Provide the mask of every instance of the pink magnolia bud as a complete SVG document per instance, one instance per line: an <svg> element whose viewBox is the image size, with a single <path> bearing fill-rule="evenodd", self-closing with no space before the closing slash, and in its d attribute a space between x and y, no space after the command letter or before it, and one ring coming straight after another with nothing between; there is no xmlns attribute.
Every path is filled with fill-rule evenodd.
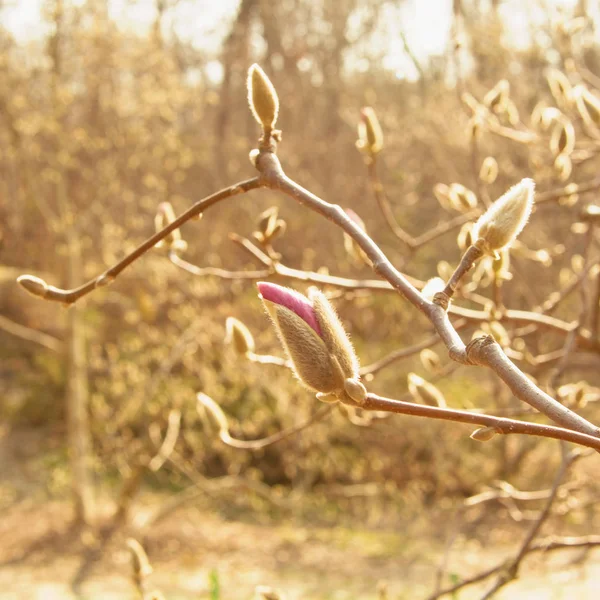
<svg viewBox="0 0 600 600"><path fill-rule="evenodd" d="M294 373L305 386L319 393L339 395L345 394L345 383L347 379L359 380L358 361L353 348L333 308L325 296L315 288L311 288L307 297L291 289L267 282L259 282L257 286L264 304L267 309L281 341L293 365Z"/></svg>

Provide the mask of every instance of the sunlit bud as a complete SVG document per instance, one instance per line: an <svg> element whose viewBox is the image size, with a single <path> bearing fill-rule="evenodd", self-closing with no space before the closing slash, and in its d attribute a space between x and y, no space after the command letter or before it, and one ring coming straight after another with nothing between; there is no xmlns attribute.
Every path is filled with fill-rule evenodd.
<svg viewBox="0 0 600 600"><path fill-rule="evenodd" d="M469 437L473 440L483 442L491 440L498 432L495 427L483 427L475 430Z"/></svg>
<svg viewBox="0 0 600 600"><path fill-rule="evenodd" d="M539 125L541 129L547 130L554 122L559 120L563 118L563 115L560 110L555 107L550 107L540 104ZM534 121L534 116L532 113L532 121Z"/></svg>
<svg viewBox="0 0 600 600"><path fill-rule="evenodd" d="M437 353L429 348L426 348L420 352L420 359L423 366L429 373L435 374L439 372L441 367L441 362L439 357Z"/></svg>
<svg viewBox="0 0 600 600"><path fill-rule="evenodd" d="M587 125L595 130L600 126L600 99L592 93L583 85L578 85L573 90L573 96L575 100L577 110L586 124Z"/></svg>
<svg viewBox="0 0 600 600"><path fill-rule="evenodd" d="M428 280L425 284L421 291L422 294L426 299L431 301L436 294L443 291L445 287L445 280L440 277L435 277Z"/></svg>
<svg viewBox="0 0 600 600"><path fill-rule="evenodd" d="M277 119L279 108L279 100L275 88L260 66L253 64L248 71L248 78L247 83L249 104L253 115L256 120L265 130L273 128Z"/></svg>
<svg viewBox="0 0 600 600"><path fill-rule="evenodd" d="M270 236L270 240L273 241L284 234L287 229L287 224L285 220L279 219L275 222L275 225L272 231Z"/></svg>
<svg viewBox="0 0 600 600"><path fill-rule="evenodd" d="M450 188L446 184L438 183L433 187L433 192L441 207L446 210L450 211L452 208L449 197L450 193Z"/></svg>
<svg viewBox="0 0 600 600"><path fill-rule="evenodd" d="M408 373L408 388L411 395L415 400L420 401L430 406L446 407L447 406L445 398L441 391L436 386L414 373Z"/></svg>
<svg viewBox="0 0 600 600"><path fill-rule="evenodd" d="M569 155L573 150L575 143L575 131L572 123L565 118L563 118L556 122L553 128L550 143L550 149L555 156L562 154Z"/></svg>
<svg viewBox="0 0 600 600"><path fill-rule="evenodd" d="M497 84L484 96L483 101L484 105L498 113L504 110L505 104L508 99L510 90L510 85L508 81L503 79L497 82Z"/></svg>
<svg viewBox="0 0 600 600"><path fill-rule="evenodd" d="M237 353L244 355L254 351L255 345L253 337L250 331L244 323L233 317L228 317L226 320L226 332L225 343L233 345Z"/></svg>
<svg viewBox="0 0 600 600"><path fill-rule="evenodd" d="M496 180L498 173L498 164L495 158L491 156L487 156L482 163L479 174L479 178L484 182L488 184L492 184Z"/></svg>
<svg viewBox="0 0 600 600"><path fill-rule="evenodd" d="M270 237L275 226L277 221L278 215L278 207L274 206L261 213L258 218L258 228L266 237Z"/></svg>
<svg viewBox="0 0 600 600"><path fill-rule="evenodd" d="M174 210L170 202L161 202L157 208L157 212L155 216L155 228L156 232L162 231L165 227L175 221L176 217ZM171 250L178 251L185 251L187 248L187 243L182 238L181 233L179 228L172 231L164 238L155 245L156 249L167 245Z"/></svg>
<svg viewBox="0 0 600 600"><path fill-rule="evenodd" d="M449 188L449 202L452 208L460 212L467 212L473 209L477 206L477 198L474 192L473 192L464 186L458 183L452 183Z"/></svg>
<svg viewBox="0 0 600 600"><path fill-rule="evenodd" d="M28 292L32 295L43 298L47 295L49 288L48 284L42 279L38 277L31 275L22 275L17 278L17 282Z"/></svg>
<svg viewBox="0 0 600 600"><path fill-rule="evenodd" d="M360 120L358 126L358 139L356 145L358 149L369 154L375 154L381 151L383 147L383 133L375 112L372 107L363 107L360 112Z"/></svg>
<svg viewBox="0 0 600 600"><path fill-rule="evenodd" d="M554 162L554 168L560 181L565 181L571 176L572 170L572 163L571 159L569 155L565 153L560 153L556 158Z"/></svg>
<svg viewBox="0 0 600 600"><path fill-rule="evenodd" d="M131 562L135 576L140 580L151 574L153 570L150 564L146 553L141 544L137 540L130 538L125 542L130 552Z"/></svg>
<svg viewBox="0 0 600 600"><path fill-rule="evenodd" d="M370 267L371 262L367 255L351 236L344 232L343 236L344 242L344 248L347 254L357 263L363 263ZM349 208L344 210L349 218L364 231L366 229L364 222L358 215L356 212Z"/></svg>
<svg viewBox="0 0 600 600"><path fill-rule="evenodd" d="M565 108L569 106L571 101L572 86L567 76L560 70L551 68L546 71L546 78L551 92L558 105L562 108Z"/></svg>
<svg viewBox="0 0 600 600"><path fill-rule="evenodd" d="M367 396L367 391L364 385L358 380L349 378L344 381L344 389L347 395L353 400L360 404L364 402Z"/></svg>
<svg viewBox="0 0 600 600"><path fill-rule="evenodd" d="M325 395L344 393L346 379L359 380L358 367L358 360L348 337L332 306L324 295L314 288L310 289L307 297L291 289L265 282L259 282L257 286L264 304L278 333L280 339L293 365L294 372L299 380L310 389Z"/></svg>
<svg viewBox="0 0 600 600"><path fill-rule="evenodd" d="M498 251L509 246L514 241L525 225L532 211L535 183L530 179L525 179L511 188L501 197L492 204L474 225L471 233L475 243L480 245L483 251L490 254L494 254Z"/></svg>

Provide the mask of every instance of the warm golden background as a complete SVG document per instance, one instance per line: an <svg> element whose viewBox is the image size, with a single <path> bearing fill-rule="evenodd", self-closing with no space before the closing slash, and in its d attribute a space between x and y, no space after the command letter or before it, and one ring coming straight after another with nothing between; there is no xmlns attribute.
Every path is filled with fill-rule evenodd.
<svg viewBox="0 0 600 600"><path fill-rule="evenodd" d="M385 598L420 598L479 570L510 556L544 501L498 498L469 507L464 500L490 489L549 490L560 458L557 442L499 436L484 445L469 439L470 427L405 417L363 419L337 411L298 434L254 453L229 447L220 442L214 420L196 407L196 392L210 394L229 417L231 434L240 439L262 438L307 419L320 405L280 367L249 362L224 343L226 317L235 315L252 330L258 353L282 355L250 279L192 275L171 264L164 249L152 250L113 283L68 309L28 296L14 281L26 271L61 287L74 287L104 270L153 233L157 205L168 200L178 214L204 196L254 174L248 156L260 133L246 102L246 69L257 61L273 81L280 98L281 160L288 174L317 195L355 211L392 262L421 281L446 272L459 261L458 227L411 252L390 230L375 201L364 158L354 145L361 106L374 107L386 139L377 167L398 224L415 237L462 214L454 206L441 207L434 186L460 183L476 193L480 207L526 176L534 178L543 201L511 254L512 279L502 285L503 302L511 309L534 310L555 293L583 282L551 312L564 326L562 330L503 323L510 348L521 357L516 363L591 420L599 423L598 271L581 272L597 255L597 243L581 221L582 208L598 201L600 154L600 18L596 1L440 0L246 0L215 3L204 0L46 0L0 4L0 576L1 598L136 598L125 540L130 535L143 542L156 572L147 581L170 598L251 599L256 585L273 585L290 599ZM269 190L230 199L182 228L189 263L237 272L263 267L228 236L232 231L251 240L261 212L275 205L288 230L273 244L286 266L350 277L375 277L345 250L342 233L322 218ZM431 336L431 325L397 295L348 291L333 297L364 365ZM522 580L505 589L503 598L592 598L600 570L598 559L589 548L581 554L537 554L525 563ZM578 462L542 533L574 536L599 532L597 457ZM521 407L502 384L479 369L460 367L435 382L451 406L507 414ZM378 372L368 389L393 397L405 395L409 371L432 380L416 353ZM165 435L170 416L181 420L173 452L159 470L146 468ZM456 304L480 310L493 295L489 266L470 298L459 298ZM561 350L569 346L568 325L581 319L592 342L569 347L568 360L560 362ZM493 156L500 172L494 182L479 177L484 158ZM587 117L571 91L577 84L587 89ZM511 92L497 103L491 90L504 78ZM574 147L557 133L557 123L574 127ZM466 341L482 325L475 319L460 332ZM479 598L485 587L454 597ZM543 108L557 107L559 119Z"/></svg>

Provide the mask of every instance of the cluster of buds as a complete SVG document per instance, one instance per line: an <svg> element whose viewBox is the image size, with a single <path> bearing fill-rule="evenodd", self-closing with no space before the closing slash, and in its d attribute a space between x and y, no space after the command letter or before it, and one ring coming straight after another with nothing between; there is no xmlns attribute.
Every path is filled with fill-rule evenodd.
<svg viewBox="0 0 600 600"><path fill-rule="evenodd" d="M291 362L294 373L300 382L308 388L316 392L319 399L328 402L347 400L360 404L366 399L366 389L359 379L359 367L357 357L350 341L334 309L323 293L313 287L309 289L308 297L292 289L266 282L259 282L257 286L264 305L274 325L280 340Z"/></svg>

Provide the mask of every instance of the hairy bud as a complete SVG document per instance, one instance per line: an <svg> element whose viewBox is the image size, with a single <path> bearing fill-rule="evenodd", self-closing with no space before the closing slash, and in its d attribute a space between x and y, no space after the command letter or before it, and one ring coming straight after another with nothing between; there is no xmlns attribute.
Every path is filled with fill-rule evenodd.
<svg viewBox="0 0 600 600"><path fill-rule="evenodd" d="M49 288L48 284L42 279L38 277L31 275L22 275L17 278L17 282L29 293L34 296L43 298L47 295Z"/></svg>
<svg viewBox="0 0 600 600"><path fill-rule="evenodd" d="M532 211L535 183L530 179L525 179L511 188L501 197L492 204L473 226L471 233L475 244L480 245L483 251L493 255L500 250L510 246L524 227Z"/></svg>
<svg viewBox="0 0 600 600"><path fill-rule="evenodd" d="M281 342L291 361L295 375L306 387L326 396L344 394L348 379L359 382L358 360L348 337L332 306L324 295L315 288L311 288L307 297L291 289L267 282L259 282L257 286L264 304L276 329Z"/></svg>
<svg viewBox="0 0 600 600"><path fill-rule="evenodd" d="M226 333L225 344L231 344L239 354L244 355L249 352L253 352L255 347L254 339L250 331L244 323L233 317L228 317L226 320Z"/></svg>
<svg viewBox="0 0 600 600"><path fill-rule="evenodd" d="M363 107L360 112L361 118L358 125L358 139L356 145L358 149L372 155L379 153L383 147L383 133L375 112L372 107Z"/></svg>
<svg viewBox="0 0 600 600"><path fill-rule="evenodd" d="M275 88L260 66L253 64L248 71L248 78L247 82L249 106L255 119L265 130L273 128L277 119L279 108L279 100Z"/></svg>

